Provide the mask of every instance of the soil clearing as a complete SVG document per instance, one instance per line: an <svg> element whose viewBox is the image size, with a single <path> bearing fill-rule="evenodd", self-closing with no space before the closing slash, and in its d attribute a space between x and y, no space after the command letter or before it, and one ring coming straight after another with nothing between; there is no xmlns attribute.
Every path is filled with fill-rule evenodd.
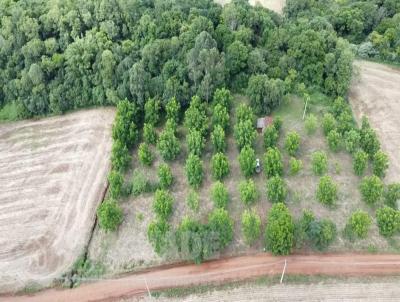
<svg viewBox="0 0 400 302"><path fill-rule="evenodd" d="M248 2L252 5L260 5L277 13L282 14L284 6L285 6L286 0L251 0ZM216 0L214 1L222 5L223 5L227 4L231 2L231 0Z"/></svg>
<svg viewBox="0 0 400 302"><path fill-rule="evenodd" d="M97 207L100 202L107 184L106 176L108 172L111 146L111 127L114 117L114 109L96 109L76 112L62 116L0 125L0 199L0 291L10 291L33 286L45 286L69 268L83 252L91 235Z"/></svg>
<svg viewBox="0 0 400 302"><path fill-rule="evenodd" d="M395 68L380 64L364 61L356 61L355 66L359 71L359 75L354 78L350 93L350 100L356 119L360 122L363 115L367 116L372 126L377 132L380 139L382 149L389 155L390 163L387 175L386 180L390 182L400 182L400 97L400 70Z"/></svg>
<svg viewBox="0 0 400 302"><path fill-rule="evenodd" d="M38 301L42 302L51 301L112 301L133 296L146 294L151 291L177 287L184 287L202 284L215 284L264 276L281 275L286 261L285 275L327 275L350 276L392 275L400 273L400 255L331 254L311 255L295 255L276 257L264 253L254 255L230 258L207 262L200 265L178 265L173 267L157 269L137 274L130 275L117 279L102 280L91 284L85 284L75 289L65 290L50 289L36 294L15 297L7 296L0 297L0 301L16 302L21 301Z"/></svg>

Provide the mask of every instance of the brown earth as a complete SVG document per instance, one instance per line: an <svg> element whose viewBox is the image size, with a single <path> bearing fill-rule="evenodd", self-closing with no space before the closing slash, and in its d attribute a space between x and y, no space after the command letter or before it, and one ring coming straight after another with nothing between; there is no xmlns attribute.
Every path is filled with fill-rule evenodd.
<svg viewBox="0 0 400 302"><path fill-rule="evenodd" d="M282 274L286 260L286 267L285 274L302 275L328 275L351 276L392 275L400 273L400 255L327 254L323 255L295 255L276 257L263 253L254 255L230 258L207 262L200 265L180 265L153 270L137 274L127 275L118 279L103 280L90 284L86 284L74 289L66 289L62 290L52 289L31 295L17 296L6 296L0 297L0 301L16 302L21 301L38 301L42 302L51 301L75 301L115 301L133 296L146 294L151 291L175 287L182 287L203 284L216 284L230 281L246 279L269 275L278 275Z"/></svg>
<svg viewBox="0 0 400 302"><path fill-rule="evenodd" d="M110 131L115 111L111 109L97 109L77 112L63 116L0 125L0 200L0 292L15 290L35 285L44 286L69 268L83 252L91 233L98 205L106 187L106 176L108 172L111 143Z"/></svg>
<svg viewBox="0 0 400 302"><path fill-rule="evenodd" d="M260 5L262 6L278 13L281 14L285 5L286 1L287 0L251 0L248 2L252 5ZM231 2L231 0L216 0L214 1L222 5L223 5L227 4Z"/></svg>
<svg viewBox="0 0 400 302"><path fill-rule="evenodd" d="M358 71L358 76L354 78L349 97L355 117L359 122L363 115L367 116L373 128L377 131L381 144L383 150L389 154L390 163L386 179L389 182L400 182L400 69L398 69L381 64L364 61L356 61L355 66Z"/></svg>

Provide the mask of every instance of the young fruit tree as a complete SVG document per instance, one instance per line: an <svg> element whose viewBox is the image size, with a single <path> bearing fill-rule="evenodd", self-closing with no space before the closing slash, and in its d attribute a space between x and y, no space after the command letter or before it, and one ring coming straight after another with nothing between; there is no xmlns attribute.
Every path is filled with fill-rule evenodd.
<svg viewBox="0 0 400 302"><path fill-rule="evenodd" d="M250 146L248 145L244 147L243 147L239 155L239 162L241 170L245 177L249 177L254 174L256 167L256 157L254 149Z"/></svg>
<svg viewBox="0 0 400 302"><path fill-rule="evenodd" d="M265 154L264 157L264 167L265 173L268 177L277 176L281 176L283 173L283 164L281 154L277 148L269 148Z"/></svg>
<svg viewBox="0 0 400 302"><path fill-rule="evenodd" d="M252 181L251 179L240 182L239 186L240 198L244 205L249 206L253 204L259 198L259 194L256 185L253 180Z"/></svg>
<svg viewBox="0 0 400 302"><path fill-rule="evenodd" d="M332 206L336 202L338 198L337 191L337 186L333 181L331 177L326 175L326 176L321 177L320 181L319 182L316 194L317 200L323 204L328 206Z"/></svg>
<svg viewBox="0 0 400 302"><path fill-rule="evenodd" d="M99 223L100 227L107 231L115 231L122 222L123 218L123 214L122 210L116 201L110 199L105 201L98 207L97 214L99 221Z"/></svg>
<svg viewBox="0 0 400 302"><path fill-rule="evenodd" d="M360 188L362 198L367 204L372 205L377 203L381 198L383 194L384 188L383 182L377 176L373 175L374 176L368 176L364 177L361 183Z"/></svg>
<svg viewBox="0 0 400 302"><path fill-rule="evenodd" d="M269 178L267 182L267 196L270 202L274 203L278 203L279 202L284 203L286 198L287 192L286 185L283 179L279 176L274 176L270 178Z"/></svg>
<svg viewBox="0 0 400 302"><path fill-rule="evenodd" d="M159 182L161 188L165 189L169 188L172 184L174 179L172 173L171 168L166 164L164 163L159 166L157 174L158 174Z"/></svg>
<svg viewBox="0 0 400 302"><path fill-rule="evenodd" d="M213 200L215 208L226 208L227 205L229 200L229 195L227 190L223 183L222 184L219 180L212 185L211 192L211 199Z"/></svg>
<svg viewBox="0 0 400 302"><path fill-rule="evenodd" d="M222 179L229 174L230 171L229 164L227 157L222 153L218 153L214 154L211 159L211 166L212 174L215 179L220 180Z"/></svg>
<svg viewBox="0 0 400 302"><path fill-rule="evenodd" d="M241 220L243 237L244 237L246 243L250 246L260 237L261 231L261 221L260 217L256 212L255 210L249 210L247 209L243 212Z"/></svg>
<svg viewBox="0 0 400 302"><path fill-rule="evenodd" d="M192 187L196 188L200 187L201 184L203 179L203 164L200 158L197 155L190 153L186 161L185 169L187 177L189 183Z"/></svg>

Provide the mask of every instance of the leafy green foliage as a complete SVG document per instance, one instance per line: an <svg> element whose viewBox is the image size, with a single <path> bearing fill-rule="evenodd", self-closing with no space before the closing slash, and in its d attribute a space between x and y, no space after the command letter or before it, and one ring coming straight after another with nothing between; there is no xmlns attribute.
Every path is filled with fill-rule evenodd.
<svg viewBox="0 0 400 302"><path fill-rule="evenodd" d="M280 152L277 148L269 148L265 154L264 157L264 167L265 173L268 177L277 176L281 176L283 173L283 164Z"/></svg>
<svg viewBox="0 0 400 302"><path fill-rule="evenodd" d="M133 196L137 196L150 190L150 186L149 182L144 175L140 171L136 170L133 173L131 184L131 192Z"/></svg>
<svg viewBox="0 0 400 302"><path fill-rule="evenodd" d="M219 247L221 249L225 248L233 239L233 220L229 216L228 212L226 210L219 208L212 211L208 218L208 224L211 231L217 234L218 237Z"/></svg>
<svg viewBox="0 0 400 302"><path fill-rule="evenodd" d="M161 105L159 100L152 98L150 99L148 99L144 106L145 116L145 122L150 124L155 125L159 122L160 117L160 113Z"/></svg>
<svg viewBox="0 0 400 302"><path fill-rule="evenodd" d="M322 151L314 151L316 152L312 153L311 163L312 165L312 169L315 175L322 175L326 173L328 168L328 159L326 153Z"/></svg>
<svg viewBox="0 0 400 302"><path fill-rule="evenodd" d="M297 160L296 158L292 157L291 156L289 163L289 170L291 175L295 175L299 173L303 166L303 164L301 160Z"/></svg>
<svg viewBox="0 0 400 302"><path fill-rule="evenodd" d="M143 139L145 143L150 144L156 144L157 142L157 134L155 130L154 125L146 123L143 126Z"/></svg>
<svg viewBox="0 0 400 302"><path fill-rule="evenodd" d="M219 89L216 89L213 98L214 105L219 104L228 109L229 110L231 106L232 101L232 97L230 92L228 89L223 88Z"/></svg>
<svg viewBox="0 0 400 302"><path fill-rule="evenodd" d="M191 101L189 108L186 110L185 115L185 127L190 130L195 130L199 131L203 136L206 132L208 127L208 120L204 104L202 104L200 99L198 96L194 96Z"/></svg>
<svg viewBox="0 0 400 302"><path fill-rule="evenodd" d="M392 236L399 230L400 226L400 215L399 211L394 210L394 209L387 206L384 206L376 211L376 215L377 223L379 230L380 234L386 237L390 237Z"/></svg>
<svg viewBox="0 0 400 302"><path fill-rule="evenodd" d="M314 134L316 132L318 125L318 120L316 116L312 114L308 114L306 118L304 123L307 134L310 135Z"/></svg>
<svg viewBox="0 0 400 302"><path fill-rule="evenodd" d="M186 202L189 208L193 211L197 212L199 209L199 197L197 193L195 191L191 190L188 195L187 198Z"/></svg>
<svg viewBox="0 0 400 302"><path fill-rule="evenodd" d="M157 189L154 196L153 206L153 210L157 216L160 220L168 220L168 219L172 213L173 203L173 199L172 195L168 192L162 189Z"/></svg>
<svg viewBox="0 0 400 302"><path fill-rule="evenodd" d="M330 176L325 176L321 177L318 186L316 193L317 200L323 204L328 206L332 206L337 200L338 199L337 192L337 186L333 181Z"/></svg>
<svg viewBox="0 0 400 302"><path fill-rule="evenodd" d="M181 107L180 104L175 97L174 97L169 100L168 101L165 106L166 116L168 120L172 120L176 122L177 124L179 121L180 111Z"/></svg>
<svg viewBox="0 0 400 302"><path fill-rule="evenodd" d="M394 209L398 209L398 207L397 203L400 199L400 183L393 183L388 185L384 194L385 204L388 206L393 208Z"/></svg>
<svg viewBox="0 0 400 302"><path fill-rule="evenodd" d="M339 149L340 148L341 136L336 130L332 130L328 133L327 138L329 149L335 152L337 152Z"/></svg>
<svg viewBox="0 0 400 302"><path fill-rule="evenodd" d="M327 136L329 132L336 129L336 121L333 115L329 113L325 113L323 117L322 124L323 131L325 136Z"/></svg>
<svg viewBox="0 0 400 302"><path fill-rule="evenodd" d="M113 170L108 174L109 188L110 196L114 199L118 199L120 196L123 188L124 180L123 176L121 172L117 170Z"/></svg>
<svg viewBox="0 0 400 302"><path fill-rule="evenodd" d="M275 255L286 255L290 253L294 242L294 224L293 219L286 206L282 203L277 203L272 206L268 213L267 222L265 233L265 241L267 250L271 251Z"/></svg>
<svg viewBox="0 0 400 302"><path fill-rule="evenodd" d="M374 176L364 177L360 185L360 189L362 197L363 200L368 204L372 205L377 203L381 198L384 190L384 186L382 182L377 176L373 175Z"/></svg>
<svg viewBox="0 0 400 302"><path fill-rule="evenodd" d="M229 174L230 171L229 164L227 157L222 153L218 153L214 154L211 159L211 166L212 174L215 179L220 180L222 179Z"/></svg>
<svg viewBox="0 0 400 302"><path fill-rule="evenodd" d="M130 103L127 99L120 101L117 105L117 111L115 119L112 130L112 137L114 141L120 141L124 145L125 145L129 148L137 142L138 138L138 130L136 124L138 117L138 110L134 103Z"/></svg>
<svg viewBox="0 0 400 302"><path fill-rule="evenodd" d="M250 120L243 120L245 121L240 121L235 125L234 130L234 137L235 137L238 148L241 149L245 146L247 145L252 146L256 137L256 132L255 128L253 124Z"/></svg>
<svg viewBox="0 0 400 302"><path fill-rule="evenodd" d="M250 179L245 181L240 182L239 186L240 198L243 203L247 206L249 206L253 204L259 197L259 193L257 189L256 185L253 180Z"/></svg>
<svg viewBox="0 0 400 302"><path fill-rule="evenodd" d="M214 125L219 125L225 129L227 129L229 125L229 114L227 108L220 104L216 104L213 109L212 121Z"/></svg>
<svg viewBox="0 0 400 302"><path fill-rule="evenodd" d="M372 219L371 218L366 211L358 210L354 212L353 212L349 219L348 224L351 230L357 237L362 238L366 238L370 227L372 223Z"/></svg>
<svg viewBox="0 0 400 302"><path fill-rule="evenodd" d="M260 237L261 233L261 220L259 215L253 210L247 210L247 209L243 212L241 220L242 227L242 231L246 244L251 245Z"/></svg>
<svg viewBox="0 0 400 302"><path fill-rule="evenodd" d="M361 140L360 139L361 147L367 154L368 154L371 159L380 148L380 144L377 136L374 130L371 128L367 118L363 117L362 120L362 125L360 130L360 134Z"/></svg>
<svg viewBox="0 0 400 302"><path fill-rule="evenodd" d="M186 137L188 149L189 152L199 156L201 156L203 150L205 145L205 140L200 131L196 130L189 130L189 132Z"/></svg>
<svg viewBox="0 0 400 302"><path fill-rule="evenodd" d="M157 148L164 160L174 160L180 152L180 144L173 131L166 129L164 129L161 133L157 144Z"/></svg>
<svg viewBox="0 0 400 302"><path fill-rule="evenodd" d="M243 147L239 155L239 162L241 170L245 177L249 177L254 174L256 166L256 157L255 152L253 148L247 145L248 146Z"/></svg>
<svg viewBox="0 0 400 302"><path fill-rule="evenodd" d="M252 108L247 105L248 104L242 103L237 107L236 112L237 123L238 122L243 121L247 121L248 119L252 124L255 120L254 114Z"/></svg>
<svg viewBox="0 0 400 302"><path fill-rule="evenodd" d="M367 167L368 163L368 154L361 150L359 150L354 154L353 159L353 169L355 174L359 176L362 176L364 173Z"/></svg>
<svg viewBox="0 0 400 302"><path fill-rule="evenodd" d="M224 152L226 148L225 133L224 129L219 125L215 125L214 129L211 134L211 141L213 145L215 153L216 152Z"/></svg>
<svg viewBox="0 0 400 302"><path fill-rule="evenodd" d="M159 184L161 188L165 189L170 187L172 184L174 180L174 179L170 166L164 163L158 167L158 172L157 172L159 180Z"/></svg>
<svg viewBox="0 0 400 302"><path fill-rule="evenodd" d="M201 159L196 155L192 153L190 153L186 161L185 169L187 177L189 184L195 188L199 188L201 184L203 179L203 165Z"/></svg>
<svg viewBox="0 0 400 302"><path fill-rule="evenodd" d="M359 133L356 129L351 129L353 130L347 131L344 135L344 143L346 151L350 152L348 153L353 153L357 151L360 146L360 143L361 137Z"/></svg>
<svg viewBox="0 0 400 302"><path fill-rule="evenodd" d="M276 147L277 142L279 137L278 132L274 126L272 125L270 125L264 129L263 137L264 139L264 145L265 149Z"/></svg>
<svg viewBox="0 0 400 302"><path fill-rule="evenodd" d="M373 173L377 176L381 178L383 178L384 177L389 166L389 160L387 154L380 150L376 152L373 157Z"/></svg>
<svg viewBox="0 0 400 302"><path fill-rule="evenodd" d="M139 145L138 152L138 156L139 160L142 164L150 166L152 164L154 157L147 143L142 143Z"/></svg>
<svg viewBox="0 0 400 302"><path fill-rule="evenodd" d="M122 222L123 218L123 214L122 210L119 206L116 201L115 201L111 199L105 201L98 207L97 214L99 220L99 224L101 228L107 231L115 231Z"/></svg>
<svg viewBox="0 0 400 302"><path fill-rule="evenodd" d="M167 233L169 232L170 228L168 224L165 220L159 219L161 220L156 220L151 222L148 227L147 232L147 234L149 241L153 247L154 251L158 254L160 255L164 253L164 252L167 247L168 242L167 241Z"/></svg>
<svg viewBox="0 0 400 302"><path fill-rule="evenodd" d="M279 116L275 116L273 120L273 125L278 132L278 134L281 132L283 121L281 117Z"/></svg>
<svg viewBox="0 0 400 302"><path fill-rule="evenodd" d="M222 184L219 180L212 185L211 192L211 198L216 208L226 208L227 205L229 200L229 195L227 190L223 183Z"/></svg>
<svg viewBox="0 0 400 302"><path fill-rule="evenodd" d="M269 178L267 182L267 196L270 202L275 203L281 202L285 202L287 191L286 185L284 181L281 177L277 176L272 176L274 177Z"/></svg>
<svg viewBox="0 0 400 302"><path fill-rule="evenodd" d="M298 133L294 131L292 131L288 133L285 140L285 148L289 155L293 156L297 153L300 146L300 137Z"/></svg>
<svg viewBox="0 0 400 302"><path fill-rule="evenodd" d="M316 220L310 223L309 228L308 235L313 244L317 249L322 250L326 248L333 242L336 237L337 233L336 225L330 220L326 219L319 220L321 221Z"/></svg>
<svg viewBox="0 0 400 302"><path fill-rule="evenodd" d="M111 161L113 169L120 170L125 170L129 165L131 161L131 157L129 153L129 151L126 145L124 145L121 141L117 140L113 142L111 156Z"/></svg>

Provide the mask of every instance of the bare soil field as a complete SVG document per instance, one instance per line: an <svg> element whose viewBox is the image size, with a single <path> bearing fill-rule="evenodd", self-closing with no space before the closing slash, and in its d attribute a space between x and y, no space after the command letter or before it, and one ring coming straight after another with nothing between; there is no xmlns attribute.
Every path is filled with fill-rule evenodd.
<svg viewBox="0 0 400 302"><path fill-rule="evenodd" d="M251 0L248 2L252 5L260 5L271 10L276 12L277 13L281 14L285 5L286 1L284 0ZM223 5L227 4L231 2L231 0L216 0L214 1L222 5Z"/></svg>
<svg viewBox="0 0 400 302"><path fill-rule="evenodd" d="M358 76L354 78L350 93L350 99L353 111L358 121L360 121L363 115L368 117L373 128L377 131L381 144L383 150L388 153L390 160L389 169L387 175L386 180L390 182L400 182L400 70L395 68L380 64L364 61L356 61L355 66L359 72Z"/></svg>
<svg viewBox="0 0 400 302"><path fill-rule="evenodd" d="M32 286L32 282L40 286L45 286L70 267L83 252L91 233L98 205L101 200L107 185L106 178L109 168L109 161L111 146L111 127L114 116L114 109L96 109L77 112L58 117L46 118L35 121L24 121L0 125L0 277L0 291L10 291Z"/></svg>

